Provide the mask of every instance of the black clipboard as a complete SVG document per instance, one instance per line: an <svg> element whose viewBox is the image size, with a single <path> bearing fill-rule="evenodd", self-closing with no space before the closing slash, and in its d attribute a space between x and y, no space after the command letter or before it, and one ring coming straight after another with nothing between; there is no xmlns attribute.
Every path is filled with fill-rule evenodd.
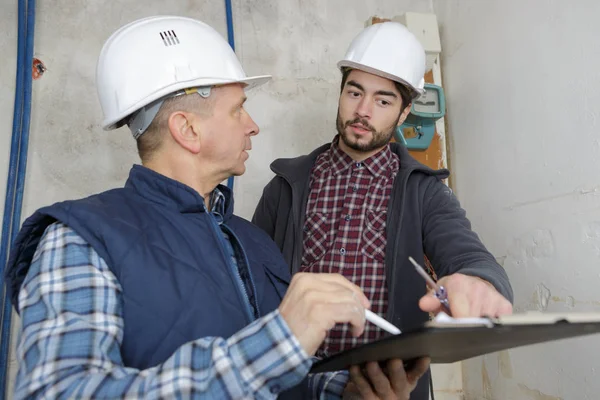
<svg viewBox="0 0 600 400"><path fill-rule="evenodd" d="M446 326L431 324L400 334L388 337L348 350L318 361L311 368L311 373L316 373L348 369L352 365L358 365L371 361L382 362L392 358L402 359L407 364L420 357L429 356L432 363L451 363L490 353L523 346L600 333L600 314L548 314L541 317L524 314L499 320L490 319L487 326L468 324L463 326L450 324Z"/></svg>

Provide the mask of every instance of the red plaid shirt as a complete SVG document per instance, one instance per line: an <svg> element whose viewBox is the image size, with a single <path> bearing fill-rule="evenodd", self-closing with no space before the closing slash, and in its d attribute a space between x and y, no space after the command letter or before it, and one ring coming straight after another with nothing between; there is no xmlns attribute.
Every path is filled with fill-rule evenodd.
<svg viewBox="0 0 600 400"><path fill-rule="evenodd" d="M384 317L387 309L387 292L385 272L386 221L388 202L391 194L393 182L400 165L399 157L387 146L380 152L361 162L355 162L338 147L337 137L330 149L319 156L311 172L309 193L304 230L302 272L340 273L361 288L372 303L371 310ZM330 332L321 348L320 355L330 355L379 338L385 333L373 324L367 323L365 332L360 338L353 338L347 324L338 324Z"/></svg>

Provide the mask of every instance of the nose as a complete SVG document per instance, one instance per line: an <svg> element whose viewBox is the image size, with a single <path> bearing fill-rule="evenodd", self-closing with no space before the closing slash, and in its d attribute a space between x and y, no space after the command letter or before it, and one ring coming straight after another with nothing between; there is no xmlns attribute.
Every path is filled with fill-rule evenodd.
<svg viewBox="0 0 600 400"><path fill-rule="evenodd" d="M355 113L358 117L366 119L370 119L370 118L372 114L372 103L369 98L366 96L361 99L361 100L357 106Z"/></svg>
<svg viewBox="0 0 600 400"><path fill-rule="evenodd" d="M250 115L246 113L247 117L248 117L247 128L247 135L250 136L257 136L260 130L258 126L254 121Z"/></svg>

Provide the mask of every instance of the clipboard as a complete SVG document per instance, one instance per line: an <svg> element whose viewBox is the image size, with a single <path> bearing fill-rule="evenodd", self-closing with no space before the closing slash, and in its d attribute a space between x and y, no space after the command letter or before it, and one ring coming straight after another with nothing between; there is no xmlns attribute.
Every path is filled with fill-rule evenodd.
<svg viewBox="0 0 600 400"><path fill-rule="evenodd" d="M402 359L408 366L415 359L426 356L431 357L431 363L452 363L490 353L523 346L600 333L600 313L544 313L532 312L496 318L477 318L455 319L444 314L439 318L428 322L422 327L396 335L390 336L334 355L314 363L310 372L317 373L349 369L353 365L358 365L371 361L381 362L394 358Z"/></svg>

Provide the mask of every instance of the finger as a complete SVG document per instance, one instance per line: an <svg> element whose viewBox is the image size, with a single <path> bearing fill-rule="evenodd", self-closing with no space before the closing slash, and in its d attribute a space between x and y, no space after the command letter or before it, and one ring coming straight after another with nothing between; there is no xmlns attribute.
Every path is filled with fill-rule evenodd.
<svg viewBox="0 0 600 400"><path fill-rule="evenodd" d="M404 366L403 360L399 359L393 359L387 362L387 367L389 378L392 388L395 393L399 393L404 390L407 385L407 376L405 371Z"/></svg>
<svg viewBox="0 0 600 400"><path fill-rule="evenodd" d="M361 400L362 398L358 389L353 381L348 381L345 387L342 395L342 399L345 400Z"/></svg>
<svg viewBox="0 0 600 400"><path fill-rule="evenodd" d="M354 293L365 308L370 308L371 304L369 300L363 292L360 287L351 282L346 278L339 274L319 274L325 281L329 282L336 283L345 287L352 291Z"/></svg>
<svg viewBox="0 0 600 400"><path fill-rule="evenodd" d="M488 317L497 317L499 314L502 307L504 303L504 299L499 294L495 294L488 300L484 300L484 304L482 306L481 316Z"/></svg>
<svg viewBox="0 0 600 400"><path fill-rule="evenodd" d="M355 365L350 368L350 376L351 382L353 382L356 388L360 394L362 398L374 398L375 394L370 384L361 372L360 367Z"/></svg>
<svg viewBox="0 0 600 400"><path fill-rule="evenodd" d="M292 285L295 279L297 285L301 285L305 291L310 290L333 291L338 290L342 287L353 292L357 299L362 303L364 308L370 308L371 305L368 299L359 287L351 282L340 274L333 274L321 273L317 274L309 273L305 273L296 279L296 274L292 280Z"/></svg>
<svg viewBox="0 0 600 400"><path fill-rule="evenodd" d="M327 295L322 301L323 302L330 306L335 306L342 311L337 311L332 308L330 311L334 313L333 317L336 323L347 323L351 324L352 335L355 337L362 335L366 323L365 308L352 293L345 289L343 292L332 293Z"/></svg>
<svg viewBox="0 0 600 400"><path fill-rule="evenodd" d="M362 309L365 308L362 302L357 297L353 291L351 291L344 287L340 286L330 287L324 289L316 288L307 290L303 295L303 300L313 304L322 303L350 303L355 304Z"/></svg>
<svg viewBox="0 0 600 400"><path fill-rule="evenodd" d="M513 307L512 305L508 300L503 297L500 305L498 309L497 316L504 315L509 315L513 313Z"/></svg>
<svg viewBox="0 0 600 400"><path fill-rule="evenodd" d="M359 336L364 332L365 318L364 307L355 301L350 303L319 303L314 309L316 320L321 320L330 321L325 328L328 330L332 329L336 323L349 323L352 327L352 332L354 336Z"/></svg>
<svg viewBox="0 0 600 400"><path fill-rule="evenodd" d="M506 300L502 295L496 294L493 301L487 302L481 314L485 316L496 317L503 315L512 314L512 304Z"/></svg>
<svg viewBox="0 0 600 400"><path fill-rule="evenodd" d="M340 285L329 284L322 287L313 287L302 292L296 300L312 306L316 306L324 304L345 304L352 305L359 309L364 318L364 312L365 308L363 303L358 299L354 292Z"/></svg>
<svg viewBox="0 0 600 400"><path fill-rule="evenodd" d="M370 362L366 364L366 368L370 383L372 384L374 388L377 395L382 398L388 398L393 394L392 389L390 382L388 378L383 372L377 362Z"/></svg>
<svg viewBox="0 0 600 400"><path fill-rule="evenodd" d="M470 291L471 296L470 307L470 316L475 317L492 317L496 316L499 307L503 298L495 289L495 288L488 283L476 277L477 280Z"/></svg>
<svg viewBox="0 0 600 400"><path fill-rule="evenodd" d="M425 357L417 360L413 367L410 371L406 372L406 379L408 383L411 387L416 385L419 379L426 373L429 368L430 364L430 357Z"/></svg>
<svg viewBox="0 0 600 400"><path fill-rule="evenodd" d="M419 304L419 306L423 312L431 312L438 313L441 309L441 304L439 300L434 296L431 294L427 294L420 299Z"/></svg>
<svg viewBox="0 0 600 400"><path fill-rule="evenodd" d="M472 286L472 290L470 290L471 298L470 310L471 316L476 317L484 316L485 317L495 317L504 299L491 284L478 278L474 278L475 282Z"/></svg>

